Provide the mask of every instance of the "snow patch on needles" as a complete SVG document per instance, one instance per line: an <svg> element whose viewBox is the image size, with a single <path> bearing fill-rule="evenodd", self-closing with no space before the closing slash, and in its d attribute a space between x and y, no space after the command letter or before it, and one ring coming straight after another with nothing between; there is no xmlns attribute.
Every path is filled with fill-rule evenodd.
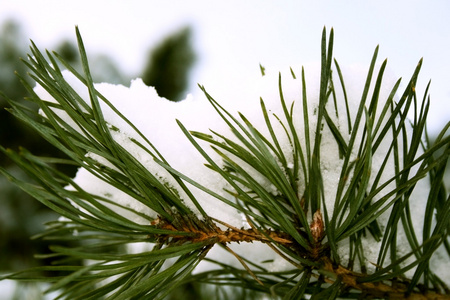
<svg viewBox="0 0 450 300"><path fill-rule="evenodd" d="M223 190L230 186L221 175L205 167L204 159L182 132L176 122L177 118L187 129L208 134L211 129L240 144L228 127L205 97L196 100L190 95L183 101L175 103L159 96L153 87L147 87L140 78L132 81L130 87L102 83L94 85L96 89L147 138L164 157L173 168L199 183L231 201L235 201L234 197ZM231 85L229 94L217 95L210 95L235 116L237 111L241 112L251 123L257 129L272 141L260 108L260 97L264 100L276 135L279 139L281 148L287 158L292 160L287 162L288 169L293 167L292 154L293 149L284 128L280 124L275 115L285 122L278 89L278 73L268 71L264 77L249 80L244 91L235 91ZM154 175L176 190L191 210L198 213L197 209L170 174L165 169L155 162L151 156L132 140L136 140L145 145L145 141L120 117L107 105L100 101L103 116L109 127L114 140L124 148ZM338 183L343 163L336 140L329 128L325 125L322 130L321 153L321 165L326 203L328 214L332 216ZM89 193L104 197L152 217L157 217L148 207L100 179L84 169L80 169L73 181ZM298 79L294 79L288 67L282 74L282 83L284 98L288 107L294 102L294 123L303 148L305 146L305 122L303 118L301 70L295 70ZM208 215L238 228L249 227L240 212L210 195L190 185L191 191ZM305 67L310 140L314 141L319 101L320 67L312 65ZM364 86L367 70L359 67L352 67L343 69L349 103L350 115L354 118L359 105ZM289 268L284 264L279 262L279 256L267 247L249 250L246 245L233 245L234 251L240 255L256 262L260 256L263 261L273 261L268 268L274 271ZM331 113L330 115L345 139L349 139L346 110L341 89L336 86L339 117ZM379 169L388 150L392 139L387 135L378 150L373 154L372 165L373 175ZM279 193L272 183L249 165L243 164L247 172L268 191L273 194ZM63 76L79 95L89 104L88 89L68 71ZM371 238L362 237L369 243L365 243L367 262L376 262L378 255L380 244ZM423 219L425 201L420 197L415 199L411 206L413 216ZM384 79L379 100L387 99L395 81L388 77ZM221 165L221 158L205 142L199 141L204 150ZM394 176L393 160L391 161L379 182L384 182ZM40 98L50 101L55 101L42 87L38 86L34 90ZM88 151L87 155L101 164L113 168L106 160ZM80 130L65 112L59 111L58 115L75 129ZM221 261L223 253L214 247L207 256ZM301 197L305 188L300 170L300 179L297 194ZM343 263L347 258L348 248L344 244L341 248ZM378 219L382 227L386 224L388 212ZM141 217L129 215L138 223L148 222ZM200 264L197 271L209 268L204 264ZM402 242L407 244L404 238L399 238L399 250ZM359 130L360 135L355 141L361 140L362 130ZM236 266L240 266L239 261L233 260ZM420 237L420 225L416 229ZM366 123L363 119L360 126ZM424 186L425 191L430 186ZM392 190L387 186L386 191Z"/></svg>

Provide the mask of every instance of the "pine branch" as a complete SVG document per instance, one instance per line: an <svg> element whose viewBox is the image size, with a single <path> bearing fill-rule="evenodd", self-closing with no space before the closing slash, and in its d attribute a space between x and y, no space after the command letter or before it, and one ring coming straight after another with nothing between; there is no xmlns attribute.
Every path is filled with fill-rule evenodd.
<svg viewBox="0 0 450 300"><path fill-rule="evenodd" d="M60 291L63 299L95 299L102 297L121 299L162 299L180 284L193 281L238 287L288 299L299 299L307 295L317 298L367 298L449 299L449 289L431 267L430 261L436 254L449 256L450 202L443 180L450 152L449 122L432 144L422 143L429 106L426 89L423 104L419 107L415 89L422 61L417 66L403 94L394 100L401 81L395 83L385 99L380 99L386 61L376 70L377 47L373 55L360 100L350 99L341 68L333 57L333 30L328 39L324 28L322 39L321 75L317 103L312 107L306 88L306 77L303 68L301 76L301 107L285 95L282 76L278 75L279 111L273 114L267 99L260 99L262 121L257 123L243 113L233 114L201 87L212 108L227 127L227 132L212 130L205 132L190 131L180 120L176 121L190 145L206 161L205 176L218 176L222 182L219 190L177 169L131 119L102 94L93 82L81 36L77 28L77 36L84 73L80 74L57 55L47 52L46 58L33 43L27 65L39 87L34 89L22 79L31 96L28 100L39 105L41 112L34 112L10 99L11 113L34 129L68 156L67 160L37 157L24 149L17 152L0 147L1 151L8 156L33 179L35 183L25 182L1 168L1 173L31 195L65 218L49 224L48 230L37 237L52 240L78 241L74 247L51 246L53 253L40 256L55 259L55 264L8 275L0 278L48 281L54 283L48 291ZM290 268L274 272L232 248L241 243L272 249L274 260L280 258L288 263ZM79 173L108 191L88 192L78 178L73 179L53 169L50 163L71 163L80 167ZM420 229L412 212L414 193L428 176L430 183ZM213 215L210 203L235 210L247 228L225 222L223 214ZM336 147L338 164L336 178L327 177L325 147ZM215 244L229 252L241 264L240 268L209 257ZM213 263L218 268L198 274L192 273L202 261ZM137 253L128 253L127 247L144 243L150 249ZM56 272L54 278L35 274L43 271ZM70 71L73 81L60 69L62 65ZM407 114L413 108L414 120L408 121ZM379 247L375 258L368 247ZM333 77L333 60L339 77ZM331 192L328 181L337 180ZM340 100L338 85L342 88L343 105ZM295 72L290 68L290 75L296 80ZM351 100L358 104L352 109Z"/></svg>

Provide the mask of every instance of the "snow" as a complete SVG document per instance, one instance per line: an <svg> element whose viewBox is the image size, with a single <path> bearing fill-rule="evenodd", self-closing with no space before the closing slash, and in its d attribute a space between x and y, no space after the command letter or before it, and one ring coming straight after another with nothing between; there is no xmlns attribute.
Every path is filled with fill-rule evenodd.
<svg viewBox="0 0 450 300"><path fill-rule="evenodd" d="M205 160L184 135L175 121L177 118L189 130L207 133L212 129L236 141L229 129L204 96L196 98L190 95L183 101L175 103L159 96L153 87L148 87L139 79L135 79L129 87L104 83L96 84L95 88L111 102L162 154L172 167L231 201L235 200L223 190L229 187L226 181L219 175L204 166ZM228 91L223 90L219 95L209 91L216 100L235 116L237 111L243 113L258 130L269 137L265 122L260 109L260 97L264 100L268 111L281 117L283 114L279 99L278 84L278 71L267 68L265 77L252 78L236 87L230 86ZM101 106L105 120L110 128L118 128L110 131L114 139L154 175L178 191L179 195L194 212L198 212L185 193L165 169L156 163L150 155L132 141L134 139L145 144L142 138L121 118L102 101ZM321 170L324 183L325 198L328 214L332 215L338 182L343 162L339 155L337 143L326 125L322 131L321 160ZM73 181L90 193L102 196L152 217L157 214L141 203L81 168ZM194 195L208 215L239 228L249 226L240 212L194 187L190 187ZM292 77L289 67L281 71L284 97L288 106L295 100L295 125L304 147L304 125L301 96L301 69L294 68L297 79ZM236 253L256 262L268 261L265 266L272 271L284 270L292 267L265 245L243 244L231 246ZM313 140L316 127L319 89L320 68L316 63L305 66L309 119L310 139ZM363 90L367 69L359 66L342 67L344 75L350 107L350 114L354 118ZM338 92L338 111L341 116L338 120L333 114L329 114L338 125L345 138L349 138L342 93ZM364 244L366 252L367 265L370 269L377 258L380 244L366 236ZM378 171L391 141L389 135L374 154L372 169L374 175ZM419 192L411 203L413 219L423 219L425 200L424 195ZM272 194L279 193L269 181L250 166L242 164L245 169ZM272 123L285 154L291 153L292 149L282 128L272 116ZM69 84L88 102L87 88L69 73L65 71L64 75ZM214 247L207 256L212 259L225 260L232 265L239 267L239 262L233 257L228 259L218 247ZM395 83L394 78L388 73L384 78L380 99L386 99ZM55 101L42 87L38 86L34 90L43 100ZM220 165L221 161L211 148L203 142L199 142L205 151ZM394 175L393 161L381 178L381 182L388 180ZM437 262L434 270L444 278L449 274L444 265ZM89 153L86 155L104 165L112 167L109 162L95 154ZM348 249L343 242L339 248L343 263L347 260ZM77 127L64 112L58 112L64 121ZM129 218L138 223L148 222L142 218L129 214ZM199 265L196 272L207 270L212 266L205 263ZM430 186L422 182L421 190L425 195ZM387 211L379 220L382 226L387 220ZM419 223L416 229L417 236L421 236L421 228ZM301 195L305 187L300 184L298 194ZM405 238L399 237L400 246L406 242ZM339 91L338 80L335 75L335 87ZM293 167L293 161L288 161L288 168ZM383 103L377 108L379 113ZM393 184L385 190L392 188Z"/></svg>

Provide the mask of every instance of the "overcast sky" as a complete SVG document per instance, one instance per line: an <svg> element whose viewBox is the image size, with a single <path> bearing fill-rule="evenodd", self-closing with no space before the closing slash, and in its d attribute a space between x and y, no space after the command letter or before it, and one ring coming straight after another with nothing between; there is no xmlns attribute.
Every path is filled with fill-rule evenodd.
<svg viewBox="0 0 450 300"><path fill-rule="evenodd" d="M259 63L270 68L281 68L306 64L320 59L320 40L323 27L335 29L335 44L334 53L340 64L357 64L368 66L375 47L380 44L379 61L388 58L388 66L398 77L409 78L420 58L424 58L418 91L422 94L424 85L431 79L432 116L429 129L441 128L450 118L450 60L446 55L450 49L450 1L443 0L437 1L363 1L359 0L345 1L302 1L296 0L274 1L264 0L226 1L146 0L134 1L104 0L86 1L0 0L0 18L1 24L10 17L20 21L27 36L43 48L53 48L63 39L75 39L74 26L79 25L87 50L91 53L106 52L130 74L136 74L141 70L149 48L162 40L164 36L185 25L192 25L194 29L195 48L200 59L192 77L192 90L198 82L212 91L216 88L230 86L242 76L259 73Z"/></svg>

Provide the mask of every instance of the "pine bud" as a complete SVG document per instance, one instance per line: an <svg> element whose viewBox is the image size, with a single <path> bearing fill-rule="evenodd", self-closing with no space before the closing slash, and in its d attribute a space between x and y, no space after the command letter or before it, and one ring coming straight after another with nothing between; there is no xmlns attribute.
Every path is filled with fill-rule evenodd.
<svg viewBox="0 0 450 300"><path fill-rule="evenodd" d="M312 233L313 238L316 243L320 241L322 239L324 232L324 225L322 215L319 209L314 213L313 218L313 220L310 225L311 235Z"/></svg>

